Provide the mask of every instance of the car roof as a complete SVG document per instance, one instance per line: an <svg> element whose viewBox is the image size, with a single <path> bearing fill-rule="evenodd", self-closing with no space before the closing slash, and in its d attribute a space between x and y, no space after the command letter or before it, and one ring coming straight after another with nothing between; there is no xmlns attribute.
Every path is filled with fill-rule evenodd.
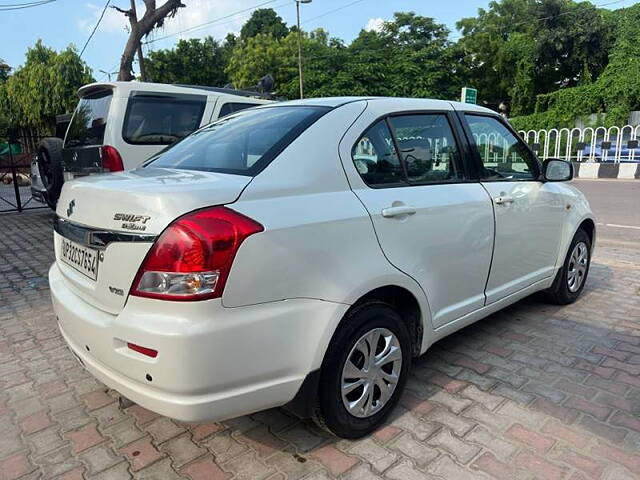
<svg viewBox="0 0 640 480"><path fill-rule="evenodd" d="M386 101L405 105L407 110L412 109L437 110L450 110L452 106L457 111L464 111L497 115L495 111L476 105L445 100L424 98L392 97L358 96L343 96L341 97L329 97L309 98L301 100L295 100L280 102L269 106L321 106L325 107L336 108L349 103L360 101Z"/></svg>
<svg viewBox="0 0 640 480"><path fill-rule="evenodd" d="M354 96L340 96L338 97L324 97L310 98L295 100L283 101L278 103L278 106L320 106L334 108L341 106L345 104L360 101L373 99L376 97Z"/></svg>
<svg viewBox="0 0 640 480"><path fill-rule="evenodd" d="M256 92L256 97L250 97L257 103L267 103L273 106L318 106L336 108L349 103L360 101L394 100L400 103L410 104L412 109L422 109L429 110L448 109L452 106L455 110L491 114L496 115L496 112L487 108L471 104L437 99L423 98L397 97L353 96L320 97L285 101L273 103L257 97L261 95ZM147 82L131 82L116 81L112 82L97 82L85 85L78 90L78 95L82 97L94 92L107 89L118 89L118 95L128 96L131 91L150 91L160 93L204 94L212 96L230 96L247 97L251 92L230 89L185 85L177 85Z"/></svg>
<svg viewBox="0 0 640 480"><path fill-rule="evenodd" d="M116 95L127 97L132 91L141 92L147 91L157 93L190 94L195 94L211 96L231 96L241 98L250 98L254 101L265 101L264 95L257 92L203 86L181 85L176 85L159 83L131 81L133 82L116 81L112 82L96 82L82 86L78 91L78 96L83 97L92 93L109 89L117 91Z"/></svg>

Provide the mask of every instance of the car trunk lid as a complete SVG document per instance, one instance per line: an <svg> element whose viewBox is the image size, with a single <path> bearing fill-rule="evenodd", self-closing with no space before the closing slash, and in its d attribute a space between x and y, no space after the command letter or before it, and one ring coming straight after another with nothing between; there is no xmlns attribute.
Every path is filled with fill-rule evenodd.
<svg viewBox="0 0 640 480"><path fill-rule="evenodd" d="M234 203L252 177L217 173L155 168L146 168L121 173L90 176L65 183L58 204L55 226L55 251L57 264L71 289L90 304L110 313L118 313L124 306L132 282L142 262L157 236L175 219L188 212L209 206Z"/></svg>

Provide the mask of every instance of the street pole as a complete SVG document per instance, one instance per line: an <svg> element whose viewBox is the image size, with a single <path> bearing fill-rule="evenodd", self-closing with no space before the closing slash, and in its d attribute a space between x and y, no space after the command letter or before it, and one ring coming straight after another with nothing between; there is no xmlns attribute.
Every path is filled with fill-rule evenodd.
<svg viewBox="0 0 640 480"><path fill-rule="evenodd" d="M299 81L300 99L304 98L303 87L303 79L302 58L301 41L300 18L300 0L296 0L297 18L298 40L298 55L299 77Z"/></svg>
<svg viewBox="0 0 640 480"><path fill-rule="evenodd" d="M145 71L143 53L141 43L139 41L137 49L137 53L140 71L140 76L142 81L145 82L146 80L146 75ZM132 17L133 22L132 23L133 25L137 24L137 14L136 9L135 0L130 0Z"/></svg>
<svg viewBox="0 0 640 480"><path fill-rule="evenodd" d="M297 18L298 40L298 58L299 76L300 98L304 98L303 85L303 78L302 55L302 49L301 45L302 41L302 33L300 27L300 3L306 4L311 3L312 0L295 0L296 4Z"/></svg>

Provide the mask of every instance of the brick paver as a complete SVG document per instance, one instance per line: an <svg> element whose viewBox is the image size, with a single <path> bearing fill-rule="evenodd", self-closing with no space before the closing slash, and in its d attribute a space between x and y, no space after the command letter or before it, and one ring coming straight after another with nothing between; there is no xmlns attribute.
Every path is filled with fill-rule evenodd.
<svg viewBox="0 0 640 480"><path fill-rule="evenodd" d="M225 479L241 478L260 479L422 479L623 479L640 478L640 251L636 248L599 247L583 297L573 305L560 308L531 297L443 340L416 362L405 396L385 427L368 438L352 441L333 439L309 422L298 421L280 408L220 423L189 425L162 417L136 405L120 411L116 393L105 388L80 367L60 338L50 304L46 274L52 259L50 213L41 211L0 216L0 479L34 478L99 479L144 478Z"/></svg>

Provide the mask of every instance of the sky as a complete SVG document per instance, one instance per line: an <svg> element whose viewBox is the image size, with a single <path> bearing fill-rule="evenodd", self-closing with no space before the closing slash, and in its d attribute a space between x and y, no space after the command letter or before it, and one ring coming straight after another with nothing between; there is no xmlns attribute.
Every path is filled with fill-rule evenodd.
<svg viewBox="0 0 640 480"><path fill-rule="evenodd" d="M60 51L72 42L81 50L99 19L107 0L53 0L49 3L32 8L0 11L0 58L14 68L23 63L26 50L40 38L48 46ZM309 4L301 4L301 27L306 30L322 27L332 35L349 42L364 28L376 29L382 21L390 19L395 11L413 11L420 15L432 17L451 28L453 39L458 35L454 24L461 18L476 15L478 9L488 7L489 0L314 0ZM209 35L222 40L230 32L237 33L255 8L274 8L289 26L296 23L295 0L182 0L186 7L180 10L176 17L167 21L163 29L153 33L143 51L172 47L179 38L199 38ZM82 57L93 70L96 80L107 80L107 72L116 72L127 37L125 16L109 7ZM620 0L607 8L620 8L634 4L635 0ZM0 10L3 6L30 2L34 0L0 0ZM110 4L123 8L129 8L129 0L110 0ZM138 15L145 11L142 0L137 0ZM613 0L595 0L597 6ZM205 26L198 27L207 22L212 22ZM164 0L157 0L159 6Z"/></svg>

